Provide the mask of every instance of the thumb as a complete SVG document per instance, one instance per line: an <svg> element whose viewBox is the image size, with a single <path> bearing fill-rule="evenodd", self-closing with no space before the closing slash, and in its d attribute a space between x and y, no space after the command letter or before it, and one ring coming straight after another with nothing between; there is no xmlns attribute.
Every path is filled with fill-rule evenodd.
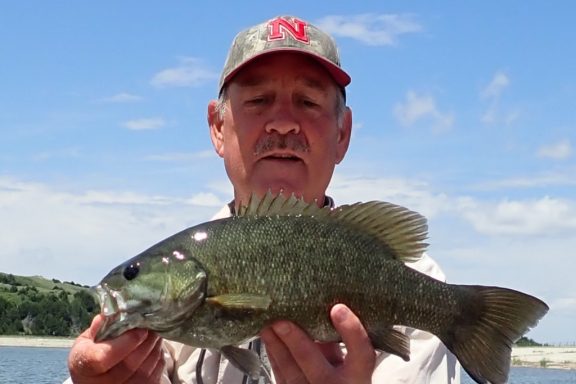
<svg viewBox="0 0 576 384"><path fill-rule="evenodd" d="M83 336L92 340L94 340L96 336L98 331L101 327L105 320L105 317L101 314L97 314L93 319L89 328L80 335Z"/></svg>

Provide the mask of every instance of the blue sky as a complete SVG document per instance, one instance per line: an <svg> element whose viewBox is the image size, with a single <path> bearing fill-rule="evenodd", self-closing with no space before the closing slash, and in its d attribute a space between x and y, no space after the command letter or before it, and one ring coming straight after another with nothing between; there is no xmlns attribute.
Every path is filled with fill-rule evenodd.
<svg viewBox="0 0 576 384"><path fill-rule="evenodd" d="M331 1L247 2L237 8L235 4L175 1L169 3L117 2L32 1L4 3L0 19L0 271L25 275L41 275L93 285L112 267L176 231L209 219L232 195L221 160L213 153L206 123L206 104L215 97L218 77L232 39L239 30L280 14L293 14L328 29L339 43L343 65L352 77L347 97L354 114L353 141L346 160L338 167L329 193L340 203L378 199L403 204L428 216L430 227L430 254L441 264L450 282L507 286L536 295L552 306L548 316L528 335L543 342L574 342L576 318L576 260L576 87L573 15L576 7L572 2L517 1L468 3L444 1L335 2Z"/></svg>

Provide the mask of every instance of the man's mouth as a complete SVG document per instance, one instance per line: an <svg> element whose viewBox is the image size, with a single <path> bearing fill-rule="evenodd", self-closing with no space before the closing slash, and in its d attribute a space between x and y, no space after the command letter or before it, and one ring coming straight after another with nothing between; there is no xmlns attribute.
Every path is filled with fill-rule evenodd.
<svg viewBox="0 0 576 384"><path fill-rule="evenodd" d="M268 160L289 161L302 161L302 158L293 153L273 153L264 156L260 159Z"/></svg>

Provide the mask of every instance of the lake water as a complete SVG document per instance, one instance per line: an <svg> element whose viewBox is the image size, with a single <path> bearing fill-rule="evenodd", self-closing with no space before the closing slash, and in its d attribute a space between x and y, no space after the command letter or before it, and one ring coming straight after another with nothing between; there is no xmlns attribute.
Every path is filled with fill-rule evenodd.
<svg viewBox="0 0 576 384"><path fill-rule="evenodd" d="M576 383L576 370L546 369L538 368L516 367L512 367L510 372L509 379L509 384L571 384ZM475 384L475 382L462 370L461 377L461 384Z"/></svg>
<svg viewBox="0 0 576 384"><path fill-rule="evenodd" d="M66 362L69 348L40 348L18 347L0 347L0 384L51 384L62 383L68 376ZM511 368L509 384L576 384L576 370L541 369L537 368ZM475 384L463 371L461 384Z"/></svg>
<svg viewBox="0 0 576 384"><path fill-rule="evenodd" d="M67 364L67 357L69 352L69 348L43 348L21 347L0 347L0 384L48 384L61 383L68 377Z"/></svg>

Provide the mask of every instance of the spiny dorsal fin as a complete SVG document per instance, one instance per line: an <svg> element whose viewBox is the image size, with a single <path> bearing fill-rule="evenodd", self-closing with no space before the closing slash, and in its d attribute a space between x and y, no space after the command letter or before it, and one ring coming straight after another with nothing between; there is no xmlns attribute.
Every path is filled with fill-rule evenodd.
<svg viewBox="0 0 576 384"><path fill-rule="evenodd" d="M253 193L247 206L242 206L238 211L238 216L311 216L319 219L330 220L336 220L362 231L372 234L389 247L397 259L406 262L412 262L418 260L428 245L424 241L427 237L427 222L425 217L404 207L387 202L375 201L345 205L332 209L328 207L319 207L314 203L307 203L302 199L297 198L293 195L287 198L282 194L275 195L268 191L262 199Z"/></svg>
<svg viewBox="0 0 576 384"><path fill-rule="evenodd" d="M330 207L319 207L314 203L308 204L303 199L295 197L293 194L288 197L281 193L276 195L269 191L261 198L254 194L251 195L248 205L240 207L237 214L239 216L296 216L300 215L320 217L330 215Z"/></svg>

